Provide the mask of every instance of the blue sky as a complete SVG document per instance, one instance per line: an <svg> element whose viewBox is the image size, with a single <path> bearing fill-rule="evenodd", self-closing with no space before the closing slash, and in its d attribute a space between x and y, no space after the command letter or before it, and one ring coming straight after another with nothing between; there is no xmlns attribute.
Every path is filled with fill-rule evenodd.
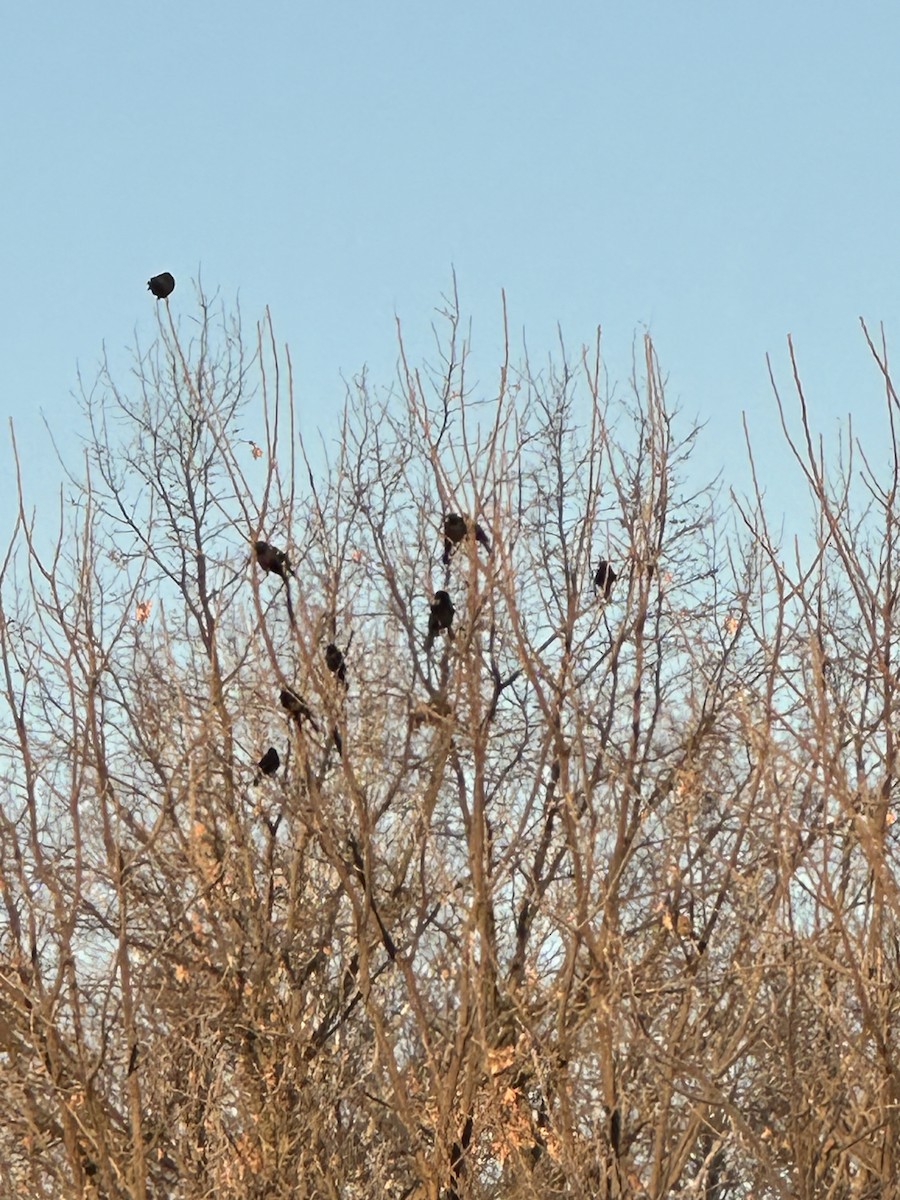
<svg viewBox="0 0 900 1200"><path fill-rule="evenodd" d="M21 444L41 465L32 478L33 497L54 477L40 411L74 454L79 423L72 397L77 365L90 378L104 343L115 361L137 333L148 342L156 319L145 280L165 268L180 280L172 304L189 306L191 274L240 302L251 323L269 303L280 338L291 344L306 419L325 424L344 399L341 379L367 363L376 383L394 377L394 313L402 317L413 356L430 352L430 322L455 266L464 308L473 315L476 347L489 363L500 345L500 288L506 288L513 330L525 328L532 353L554 348L557 321L573 347L602 325L611 376L627 376L633 336L649 327L669 381L669 396L709 425L699 466L745 479L741 410L747 409L778 505L793 503L774 442L775 414L763 356L771 351L787 387L785 334L793 333L817 423L827 431L850 409L861 432L881 437L883 400L857 326L857 316L898 329L897 149L900 7L894 3L656 0L429 4L170 2L7 7L0 53L5 279L0 299L0 415L14 417ZM9 484L0 493L0 515L6 514Z"/></svg>

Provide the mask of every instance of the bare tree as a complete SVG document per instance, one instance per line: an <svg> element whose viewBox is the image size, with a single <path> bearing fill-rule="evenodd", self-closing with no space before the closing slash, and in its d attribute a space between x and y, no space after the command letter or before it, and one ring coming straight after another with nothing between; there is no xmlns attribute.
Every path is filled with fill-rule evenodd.
<svg viewBox="0 0 900 1200"><path fill-rule="evenodd" d="M291 365L267 315L247 347L238 324L201 296L189 336L162 310L158 337L123 388L105 368L84 396L85 462L66 479L55 541L29 512L21 478L19 518L3 562L0 622L5 780L0 819L0 1178L8 1195L133 1197L670 1197L893 1196L898 1128L893 1034L898 963L894 762L895 399L883 346L869 342L886 391L893 460L885 475L852 440L834 468L815 439L797 373L800 434L779 395L783 427L812 501L816 543L783 550L771 530L761 494L731 498L693 479L690 455L698 433L670 410L649 338L627 392L608 391L598 344L539 368L505 354L492 389L470 383L468 346L454 293L440 313L435 363L412 366L401 339L397 385L375 393L364 376L351 385L336 441L313 457L296 422ZM453 636L430 636L434 595L449 597ZM285 553L295 575L260 569L258 542ZM257 763L271 745L281 769L264 776ZM449 513L466 522L444 555Z"/></svg>

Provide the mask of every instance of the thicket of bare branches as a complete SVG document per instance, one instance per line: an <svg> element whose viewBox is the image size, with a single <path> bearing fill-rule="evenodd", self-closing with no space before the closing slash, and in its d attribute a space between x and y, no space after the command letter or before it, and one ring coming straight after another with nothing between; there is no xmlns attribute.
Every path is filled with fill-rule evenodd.
<svg viewBox="0 0 900 1200"><path fill-rule="evenodd" d="M777 406L815 522L810 538L779 545L760 496L733 497L691 480L695 431L670 412L650 340L629 391L608 395L598 346L547 365L501 362L495 382L472 383L455 299L441 316L435 361L416 369L401 350L398 386L381 394L362 377L350 388L337 439L310 456L297 429L290 360L265 319L252 342L203 299L180 328L167 314L127 383L104 371L84 399L85 458L62 488L55 542L25 500L2 567L2 803L0 823L0 1193L33 1197L425 1197L890 1197L898 1171L896 745L898 407L883 345L869 344L886 400L887 462L866 458L849 429L843 458L825 460L798 378ZM493 548L465 539L442 565L444 512L477 518ZM286 586L252 561L259 538L286 549L297 575ZM436 588L451 594L456 619L426 651L429 603ZM590 582L601 555L619 572L608 602ZM278 701L282 688L301 696L313 719L294 720ZM346 652L347 690L323 658L330 641ZM282 769L260 779L255 763L273 744Z"/></svg>

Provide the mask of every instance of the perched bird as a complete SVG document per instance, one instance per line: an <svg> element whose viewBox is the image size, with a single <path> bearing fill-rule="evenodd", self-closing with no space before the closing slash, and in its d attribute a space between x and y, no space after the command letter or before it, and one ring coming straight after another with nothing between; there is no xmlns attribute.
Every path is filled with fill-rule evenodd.
<svg viewBox="0 0 900 1200"><path fill-rule="evenodd" d="M282 579L285 587L286 604L289 619L293 626L296 622L291 597L288 576L295 575L285 552L264 541L253 542L256 560L266 573L273 573Z"/></svg>
<svg viewBox="0 0 900 1200"><path fill-rule="evenodd" d="M493 553L490 539L480 524L476 523L475 526L475 533L476 541L484 546L489 554Z"/></svg>
<svg viewBox="0 0 900 1200"><path fill-rule="evenodd" d="M280 758L276 748L270 746L259 762L258 767L261 773L267 776L275 774L279 768L280 764Z"/></svg>
<svg viewBox="0 0 900 1200"><path fill-rule="evenodd" d="M445 695L440 692L434 694L428 699L420 701L410 712L409 718L411 729L419 729L423 724L438 725L453 717L453 710Z"/></svg>
<svg viewBox="0 0 900 1200"><path fill-rule="evenodd" d="M273 573L284 579L289 575L295 574L289 563L286 553L264 541L254 541L254 551L257 562L263 568L266 573Z"/></svg>
<svg viewBox="0 0 900 1200"><path fill-rule="evenodd" d="M270 746L257 764L259 772L256 782L263 776L272 776L277 772L280 766L280 757L276 748Z"/></svg>
<svg viewBox="0 0 900 1200"><path fill-rule="evenodd" d="M340 649L334 643L330 643L325 650L325 659L328 670L337 676L340 681L346 688L348 685L346 679L346 666L344 656Z"/></svg>
<svg viewBox="0 0 900 1200"><path fill-rule="evenodd" d="M453 637L452 625L455 609L448 593L443 590L437 590L434 595L434 600L430 607L430 612L427 637L425 643L425 651L430 651L438 634L443 630L447 630L450 637Z"/></svg>
<svg viewBox="0 0 900 1200"><path fill-rule="evenodd" d="M457 545L465 538L469 531L469 523L467 518L456 513L450 513L445 516L444 525L444 550L442 560L445 565L449 564L452 548ZM480 524L474 523L474 530L476 541L484 546L491 554L491 542Z"/></svg>
<svg viewBox="0 0 900 1200"><path fill-rule="evenodd" d="M173 276L170 272L164 272L150 278L147 285L152 294L158 299L163 299L168 297L173 291L175 287L175 280Z"/></svg>
<svg viewBox="0 0 900 1200"><path fill-rule="evenodd" d="M600 558L593 580L595 590L602 590L604 595L605 600L610 600L612 587L618 576L606 559Z"/></svg>
<svg viewBox="0 0 900 1200"><path fill-rule="evenodd" d="M287 689L282 689L280 693L280 703L300 727L303 719L307 719L317 733L320 728L305 701L295 693Z"/></svg>
<svg viewBox="0 0 900 1200"><path fill-rule="evenodd" d="M621 1130L621 1117L619 1108L615 1107L612 1112L610 1118L610 1141L615 1155L618 1157L620 1152Z"/></svg>

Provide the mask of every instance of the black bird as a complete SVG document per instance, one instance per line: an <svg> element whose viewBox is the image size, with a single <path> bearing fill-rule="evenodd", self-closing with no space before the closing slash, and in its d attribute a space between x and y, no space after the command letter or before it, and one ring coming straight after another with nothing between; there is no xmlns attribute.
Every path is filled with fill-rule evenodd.
<svg viewBox="0 0 900 1200"><path fill-rule="evenodd" d="M289 619L293 626L296 622L290 592L288 576L292 574L296 577L285 552L264 541L253 542L256 560L266 573L273 573L282 579L285 587L286 602Z"/></svg>
<svg viewBox="0 0 900 1200"><path fill-rule="evenodd" d="M425 643L425 651L430 651L438 634L443 630L447 630L450 637L453 637L452 625L455 609L448 593L443 590L437 590L434 595L434 601L430 606L430 613L428 627L428 633Z"/></svg>
<svg viewBox="0 0 900 1200"><path fill-rule="evenodd" d="M280 764L280 758L276 748L270 746L259 762L258 767L262 774L268 776L275 774L279 768Z"/></svg>
<svg viewBox="0 0 900 1200"><path fill-rule="evenodd" d="M609 601L612 588L618 576L610 564L603 557L599 561L597 569L593 579L594 589L598 590L602 589L605 600Z"/></svg>
<svg viewBox="0 0 900 1200"><path fill-rule="evenodd" d="M452 548L460 543L467 535L469 531L469 523L467 518L456 513L450 513L445 516L444 525L444 550L442 560L445 565L449 564ZM478 523L474 523L474 530L476 541L484 546L491 554L491 543L483 528Z"/></svg>
<svg viewBox="0 0 900 1200"><path fill-rule="evenodd" d="M254 546L255 557L258 563L266 573L273 573L284 579L289 575L294 575L295 573L289 563L286 553L264 541L255 541Z"/></svg>
<svg viewBox="0 0 900 1200"><path fill-rule="evenodd" d="M164 272L151 278L147 285L152 294L158 299L163 299L168 297L173 291L175 287L175 280L173 276L170 272Z"/></svg>
<svg viewBox="0 0 900 1200"><path fill-rule="evenodd" d="M334 643L330 643L325 650L325 659L328 670L337 676L341 683L348 687L346 679L346 666L344 656L340 649Z"/></svg>
<svg viewBox="0 0 900 1200"><path fill-rule="evenodd" d="M610 1117L610 1141L615 1155L618 1157L620 1152L621 1130L621 1117L619 1108L615 1106Z"/></svg>
<svg viewBox="0 0 900 1200"><path fill-rule="evenodd" d="M280 693L280 703L301 728L302 719L307 719L317 733L320 728L306 703L295 693L287 689L282 689Z"/></svg>
<svg viewBox="0 0 900 1200"><path fill-rule="evenodd" d="M256 782L263 776L272 776L277 772L280 766L280 757L275 747L269 747L257 765L259 772Z"/></svg>

